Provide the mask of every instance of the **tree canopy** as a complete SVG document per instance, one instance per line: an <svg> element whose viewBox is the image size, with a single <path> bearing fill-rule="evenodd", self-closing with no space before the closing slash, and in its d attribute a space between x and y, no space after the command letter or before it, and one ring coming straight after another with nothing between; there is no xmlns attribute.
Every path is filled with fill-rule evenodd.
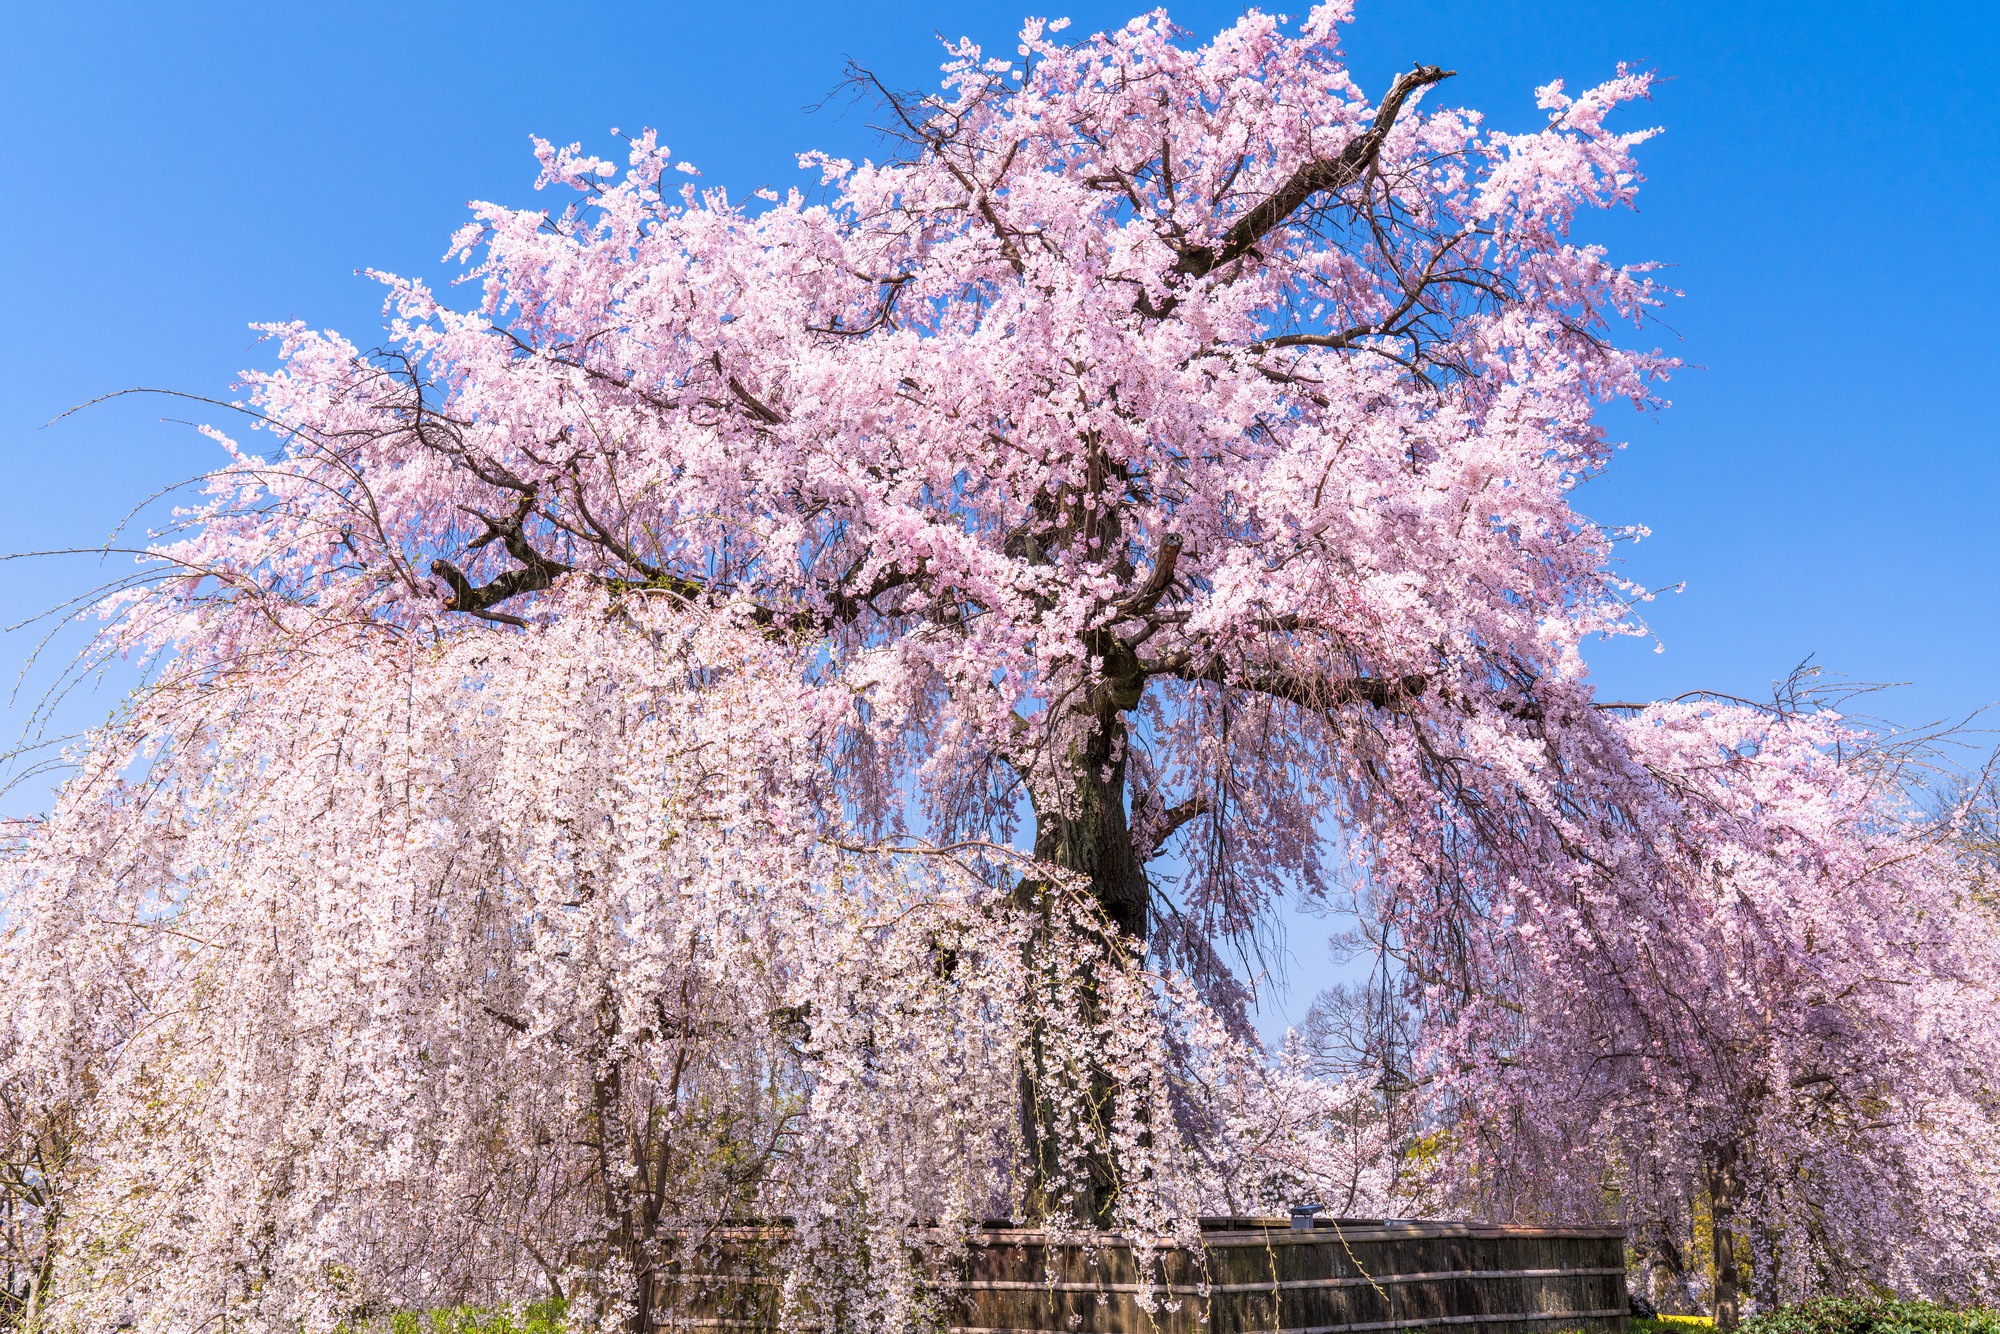
<svg viewBox="0 0 2000 1334"><path fill-rule="evenodd" d="M56 1289L80 1311L133 1294L162 1328L201 1308L328 1324L373 1302L552 1286L643 1309L670 1233L735 1213L785 1214L881 1239L997 1212L1174 1238L1200 1210L1264 1208L1345 1183L1350 1201L1528 1218L1686 1218L1697 1194L1770 1292L1864 1275L1917 1292L1991 1290L2000 963L1993 920L1887 752L1828 708L1598 700L1580 650L1591 636L1641 632L1604 531L1571 498L1610 458L1609 405L1652 409L1675 360L1644 345L1663 287L1571 233L1579 214L1633 201L1644 131L1608 126L1650 76L1536 93L1545 124L1516 135L1437 101L1452 72L1419 64L1369 96L1340 60L1338 3L1292 27L1255 12L1199 47L1156 14L1073 44L1031 21L1014 60L955 44L937 95L876 94L896 148L885 163L805 157L819 187L738 200L686 180L650 131L623 162L538 143L547 210L481 205L455 240L469 303L387 275L393 319L380 348L278 325L279 369L246 374L240 409L272 446L232 455L134 584L105 603L110 646L161 666L10 860L10 1078L86 1126ZM1311 1080L1294 1052L1264 1060L1246 1023L1255 933L1282 895L1335 905L1355 893L1408 1040L1349 1084ZM917 1309L900 1246L873 1245L865 1290L889 1324ZM799 1288L855 1281L800 1261Z"/></svg>

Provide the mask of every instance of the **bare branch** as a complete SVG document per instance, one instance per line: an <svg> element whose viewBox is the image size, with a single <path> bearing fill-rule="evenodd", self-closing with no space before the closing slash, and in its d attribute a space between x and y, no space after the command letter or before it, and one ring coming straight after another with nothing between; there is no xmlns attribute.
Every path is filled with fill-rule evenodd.
<svg viewBox="0 0 2000 1334"><path fill-rule="evenodd" d="M1229 229L1219 246L1185 248L1172 272L1196 279L1250 252L1264 237L1281 225L1314 194L1337 192L1358 181L1372 164L1407 99L1418 90L1452 77L1456 72L1420 64L1398 76L1381 103L1370 129L1349 142L1336 159L1311 161L1298 168L1288 180Z"/></svg>
<svg viewBox="0 0 2000 1334"><path fill-rule="evenodd" d="M1361 702L1387 711L1401 711L1423 695L1432 682L1426 673L1383 678L1371 676L1338 678L1281 671L1250 671L1233 673L1219 655L1198 667L1186 651L1162 659L1142 660L1140 668L1147 676L1163 676L1191 682L1208 682L1280 699L1318 712Z"/></svg>
<svg viewBox="0 0 2000 1334"><path fill-rule="evenodd" d="M1166 809L1163 813L1158 827L1153 831L1155 849L1161 846L1179 829L1213 809L1210 799L1205 795L1192 797Z"/></svg>

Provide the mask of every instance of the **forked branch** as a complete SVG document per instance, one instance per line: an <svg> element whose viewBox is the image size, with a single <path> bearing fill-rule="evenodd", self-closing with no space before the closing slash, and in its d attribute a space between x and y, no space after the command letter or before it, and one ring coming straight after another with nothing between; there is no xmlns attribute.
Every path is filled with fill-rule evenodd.
<svg viewBox="0 0 2000 1334"><path fill-rule="evenodd" d="M1216 246L1191 246L1183 248L1172 272L1183 277L1198 278L1251 252L1263 238L1280 226L1314 195L1338 192L1359 181L1375 161L1404 104L1416 91L1454 76L1455 71L1420 64L1398 76L1384 98L1369 129L1348 143L1337 157L1304 163L1276 190L1235 223Z"/></svg>

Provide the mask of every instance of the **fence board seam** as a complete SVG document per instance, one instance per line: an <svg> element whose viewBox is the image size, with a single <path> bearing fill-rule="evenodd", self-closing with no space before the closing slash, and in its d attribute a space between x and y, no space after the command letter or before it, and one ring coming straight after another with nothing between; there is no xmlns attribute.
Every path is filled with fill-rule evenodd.
<svg viewBox="0 0 2000 1334"><path fill-rule="evenodd" d="M1576 1312L1436 1317L1425 1319L1295 1327L1280 1329L1246 1330L1242 1334L1363 1334L1367 1331L1402 1329L1423 1329L1438 1325L1481 1323L1497 1324L1539 1322L1572 1318L1598 1318L1627 1315L1624 1307ZM980 1327L955 1325L948 1327L950 1334L1048 1334L1048 1332L1015 1327Z"/></svg>
<svg viewBox="0 0 2000 1334"><path fill-rule="evenodd" d="M1370 1277L1363 1276L1212 1284L1207 1286L1163 1284L1109 1283L1046 1282L1034 1280L965 1280L956 1285L959 1292L1023 1292L1135 1294L1147 1291L1170 1296L1195 1296L1269 1293L1370 1286L1374 1284L1414 1283L1458 1279L1556 1278L1576 1276L1624 1276L1627 1271L1622 1267L1524 1269L1520 1270L1448 1270ZM687 1283L707 1281L732 1285L781 1286L784 1280L774 1275L735 1275L711 1273L686 1273L669 1281Z"/></svg>
<svg viewBox="0 0 2000 1334"><path fill-rule="evenodd" d="M1626 1308L1605 1308L1574 1312L1444 1316L1416 1319L1310 1326L1244 1331L1244 1334L1366 1334L1370 1331L1428 1328L1441 1325L1533 1323L1566 1319L1619 1317L1628 1314ZM700 1329L758 1328L761 1322L724 1318L708 1317L675 1322L682 1327ZM951 1334L1049 1334L1045 1331L1025 1328L951 1325L947 1327ZM802 1326L801 1329L818 1329L822 1326Z"/></svg>

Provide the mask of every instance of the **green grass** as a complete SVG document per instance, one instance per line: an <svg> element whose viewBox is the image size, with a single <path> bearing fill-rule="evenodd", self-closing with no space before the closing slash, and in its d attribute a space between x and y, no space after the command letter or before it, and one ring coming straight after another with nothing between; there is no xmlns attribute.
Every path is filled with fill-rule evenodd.
<svg viewBox="0 0 2000 1334"><path fill-rule="evenodd" d="M1818 1298L1743 1321L1742 1334L2000 1334L2000 1311L1978 1308L1958 1310L1923 1301L1901 1301L1878 1298L1827 1298Z"/></svg>
<svg viewBox="0 0 2000 1334"><path fill-rule="evenodd" d="M564 1302L549 1298L515 1310L461 1307L420 1312L399 1312L386 1321L387 1334L565 1334Z"/></svg>

